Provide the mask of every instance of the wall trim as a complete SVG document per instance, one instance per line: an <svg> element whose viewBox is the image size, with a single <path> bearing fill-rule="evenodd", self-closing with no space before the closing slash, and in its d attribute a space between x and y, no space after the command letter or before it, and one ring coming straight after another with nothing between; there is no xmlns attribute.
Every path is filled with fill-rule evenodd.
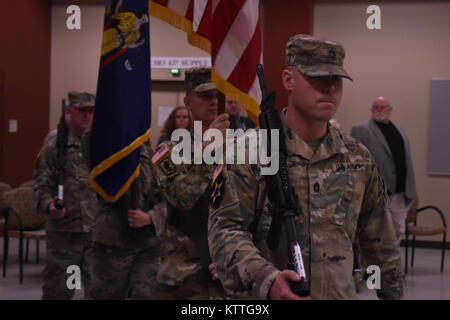
<svg viewBox="0 0 450 320"><path fill-rule="evenodd" d="M415 245L416 248L427 248L438 249L442 249L442 241L430 241L420 240L416 240ZM446 242L446 244L445 249L448 250L450 249L450 242ZM408 240L408 248L411 248L412 244L412 239ZM400 246L405 247L405 240L401 240Z"/></svg>

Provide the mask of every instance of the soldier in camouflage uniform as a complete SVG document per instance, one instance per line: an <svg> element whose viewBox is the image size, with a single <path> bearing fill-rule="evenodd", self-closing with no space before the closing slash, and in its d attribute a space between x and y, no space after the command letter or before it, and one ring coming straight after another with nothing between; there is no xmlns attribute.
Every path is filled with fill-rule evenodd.
<svg viewBox="0 0 450 320"><path fill-rule="evenodd" d="M380 299L403 299L403 282L400 255L389 211L385 186L375 162L366 148L355 140L328 124L339 106L342 95L342 77L350 78L343 68L345 50L340 44L304 35L295 35L288 41L286 51L286 66L282 72L282 82L288 93L288 106L281 113L287 151L288 175L297 195L301 211L295 218L297 235L302 252L307 280L310 286L310 299L357 299L352 274L353 260L352 241L356 236L368 265L378 265L381 270L381 288L376 292ZM293 271L287 269L287 245L284 227L277 251L269 251L265 242L271 219L271 204L267 198L267 187L265 179L260 173L261 166L251 165L229 165L215 181L213 206L209 219L209 244L212 258L225 289L231 293L246 292L259 299L301 299L290 290L290 282L299 281L301 277Z"/></svg>
<svg viewBox="0 0 450 320"><path fill-rule="evenodd" d="M170 141L161 145L152 160L156 170L158 183L165 197L175 209L171 210L168 221L167 238L165 242L164 257L158 275L158 288L157 297L161 299L204 299L221 297L225 294L219 281L214 278L208 269L213 268L209 253L207 235L207 226L209 210L209 187L215 166L203 164L185 164L175 165L171 159L172 148L178 143ZM219 92L211 81L211 70L207 68L197 68L186 71L186 96L184 100L185 104L195 121L202 121L202 132L195 133L191 131L191 139L196 134L202 134L207 128L216 128L224 132L229 125L228 114L218 115L218 98ZM194 146L192 149L191 159L194 159ZM208 145L204 141L203 146Z"/></svg>
<svg viewBox="0 0 450 320"><path fill-rule="evenodd" d="M56 140L56 134L44 144L35 164L34 177L34 187L37 211L48 216L46 225L47 249L46 266L44 272L43 299L72 299L74 291L68 288L66 282L70 274L66 273L68 266L73 265L79 266L82 272L81 277L84 287L88 287L89 279L89 265L85 258L85 252L90 246L91 229L98 211L96 193L89 183L89 164L83 152L84 148L82 137L92 120L95 101L94 95L84 92L72 92L68 94L69 104L66 114L67 123L69 130L66 159L66 174L64 180L64 209L58 210L55 206L58 182Z"/></svg>
<svg viewBox="0 0 450 320"><path fill-rule="evenodd" d="M157 271L160 264L162 244L164 238L167 213L166 205L158 190L152 169L151 162L152 152L149 139L140 147L140 172L135 182L138 194L137 209L129 209L132 205L131 189L115 203L111 203L99 198L100 214L94 227L93 234L93 244L86 254L92 266L92 284L88 294L91 299L152 299L155 288Z"/></svg>

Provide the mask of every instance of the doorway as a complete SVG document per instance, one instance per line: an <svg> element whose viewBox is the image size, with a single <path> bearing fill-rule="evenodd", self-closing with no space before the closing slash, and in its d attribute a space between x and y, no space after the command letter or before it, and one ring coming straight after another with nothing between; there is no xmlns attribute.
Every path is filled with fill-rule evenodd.
<svg viewBox="0 0 450 320"><path fill-rule="evenodd" d="M156 148L156 144L161 133L161 130L165 121L172 110L178 106L184 105L185 88L183 81L152 81L152 107L151 130L151 135L150 139L153 150Z"/></svg>

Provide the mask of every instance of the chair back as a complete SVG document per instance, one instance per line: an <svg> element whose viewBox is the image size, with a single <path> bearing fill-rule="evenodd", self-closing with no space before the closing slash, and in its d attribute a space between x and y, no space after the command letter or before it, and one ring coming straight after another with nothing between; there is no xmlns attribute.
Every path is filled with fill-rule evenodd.
<svg viewBox="0 0 450 320"><path fill-rule="evenodd" d="M12 189L12 188L9 184L2 182L0 182L0 209L6 206L6 205L3 198L3 193Z"/></svg>
<svg viewBox="0 0 450 320"><path fill-rule="evenodd" d="M406 224L414 223L416 221L418 205L418 198L414 198L416 199L413 199L409 209L408 212L406 220Z"/></svg>
<svg viewBox="0 0 450 320"><path fill-rule="evenodd" d="M34 180L31 180L27 181L21 184L20 187L32 187L33 189L34 185Z"/></svg>
<svg viewBox="0 0 450 320"><path fill-rule="evenodd" d="M45 224L46 218L45 216L37 214L35 208L33 187L20 187L6 192L3 195L5 202L7 206L15 208L19 213L23 221L23 226L24 230L38 230L43 228ZM18 221L14 215L9 215L8 228L11 230L18 229Z"/></svg>

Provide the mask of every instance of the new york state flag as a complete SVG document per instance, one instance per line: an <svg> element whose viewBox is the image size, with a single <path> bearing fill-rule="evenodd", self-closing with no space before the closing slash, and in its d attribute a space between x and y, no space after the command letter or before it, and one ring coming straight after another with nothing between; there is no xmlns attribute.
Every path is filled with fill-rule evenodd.
<svg viewBox="0 0 450 320"><path fill-rule="evenodd" d="M96 96L96 102L91 132L90 149L91 172L90 179L91 184L104 199L110 202L115 202L125 193L139 174L139 151L142 144L149 139L151 119L151 103L150 48L148 6L148 1L122 0L107 0L105 6L105 13L100 65Z"/></svg>

